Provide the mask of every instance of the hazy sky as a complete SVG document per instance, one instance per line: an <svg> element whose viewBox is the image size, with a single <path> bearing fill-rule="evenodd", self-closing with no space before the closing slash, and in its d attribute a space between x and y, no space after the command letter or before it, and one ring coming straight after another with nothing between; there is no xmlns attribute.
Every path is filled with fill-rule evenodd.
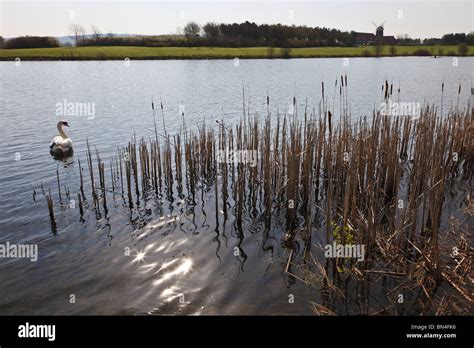
<svg viewBox="0 0 474 348"><path fill-rule="evenodd" d="M221 0L213 1L162 1L158 0L138 1L93 1L87 0L77 1L46 1L42 0L10 1L0 0L0 35L7 37L26 35L49 35L54 36L69 35L68 26L72 23L82 24L89 30L90 25L96 25L103 32L143 34L165 34L176 33L178 27L183 27L188 20L194 20L201 24L209 21L227 23L249 21L260 23L277 23L326 27L344 30L366 31L371 32L375 30L372 20L378 23L385 21L385 35L409 34L413 38L438 37L446 33L473 31L474 6L472 0L451 0L431 1L418 0L404 1L360 0L306 1L271 0L249 1Z"/></svg>

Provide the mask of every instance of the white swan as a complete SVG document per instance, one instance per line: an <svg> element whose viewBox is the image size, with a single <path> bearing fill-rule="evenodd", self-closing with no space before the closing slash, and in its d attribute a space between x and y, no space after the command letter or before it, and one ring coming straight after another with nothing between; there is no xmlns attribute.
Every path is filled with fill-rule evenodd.
<svg viewBox="0 0 474 348"><path fill-rule="evenodd" d="M69 127L69 124L65 121L59 121L57 125L57 130L58 128L59 135L54 137L50 146L50 151L52 155L59 156L63 156L68 155L72 153L72 141L63 130L63 126Z"/></svg>

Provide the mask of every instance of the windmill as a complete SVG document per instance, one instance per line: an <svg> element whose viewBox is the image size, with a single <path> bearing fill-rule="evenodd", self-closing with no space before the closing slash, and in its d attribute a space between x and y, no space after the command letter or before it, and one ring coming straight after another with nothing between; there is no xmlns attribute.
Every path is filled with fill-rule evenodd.
<svg viewBox="0 0 474 348"><path fill-rule="evenodd" d="M376 24L375 21L372 21L372 22L376 28L376 36L379 37L383 37L384 27L385 21L384 21L379 25Z"/></svg>

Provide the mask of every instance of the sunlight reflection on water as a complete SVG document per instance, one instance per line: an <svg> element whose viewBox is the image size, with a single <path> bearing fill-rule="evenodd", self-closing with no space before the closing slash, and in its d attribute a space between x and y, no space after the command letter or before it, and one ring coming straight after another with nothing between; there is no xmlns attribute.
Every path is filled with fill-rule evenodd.
<svg viewBox="0 0 474 348"><path fill-rule="evenodd" d="M186 275L191 269L192 265L192 261L189 259L183 259L181 260L174 260L163 265L161 267L155 274L159 274L165 271L161 278L154 281L153 285L159 285L175 276L180 277L178 276ZM174 269L170 266L177 263L178 265Z"/></svg>

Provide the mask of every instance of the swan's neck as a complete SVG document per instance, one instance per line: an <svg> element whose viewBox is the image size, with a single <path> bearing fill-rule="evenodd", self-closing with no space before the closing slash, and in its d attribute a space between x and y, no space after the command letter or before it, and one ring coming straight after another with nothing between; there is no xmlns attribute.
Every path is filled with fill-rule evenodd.
<svg viewBox="0 0 474 348"><path fill-rule="evenodd" d="M67 134L66 134L62 128L62 127L63 126L58 124L57 128L59 132L59 135L63 138L65 139L68 138Z"/></svg>

